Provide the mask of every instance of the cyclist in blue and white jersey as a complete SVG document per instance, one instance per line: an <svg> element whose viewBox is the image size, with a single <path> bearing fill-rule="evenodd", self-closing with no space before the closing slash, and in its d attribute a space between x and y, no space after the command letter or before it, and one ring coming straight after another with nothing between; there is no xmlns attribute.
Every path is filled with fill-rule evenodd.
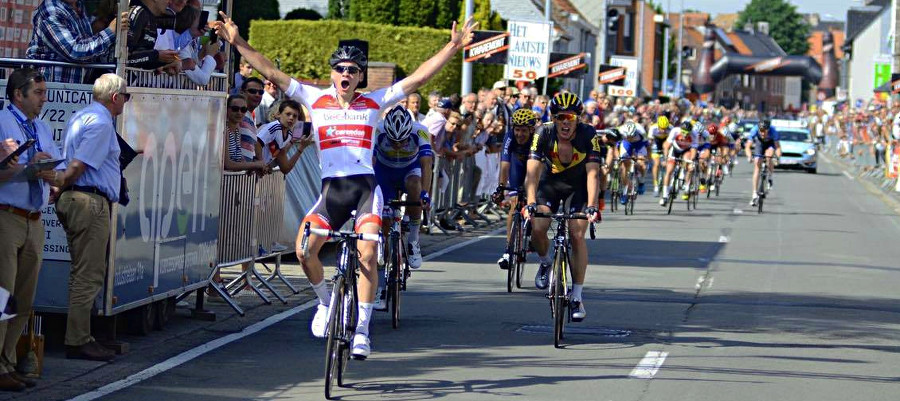
<svg viewBox="0 0 900 401"><path fill-rule="evenodd" d="M629 179L628 174L632 163L636 162L635 169L638 182L637 187L637 194L644 194L644 184L643 180L646 170L646 159L650 145L646 133L642 127L634 122L629 120L617 128L622 138L618 145L618 155L623 159L621 167L619 170L620 180L623 188L628 188L632 184ZM628 196L624 190L619 200L621 204L626 204Z"/></svg>
<svg viewBox="0 0 900 401"><path fill-rule="evenodd" d="M407 200L411 202L421 201L426 208L431 202L426 183L431 183L433 156L428 129L414 120L402 105L397 105L388 112L383 120L378 123L376 127L374 168L376 181L382 192L385 204L393 200L400 189L407 193ZM410 220L408 239L411 248L408 257L410 268L418 269L422 263L419 241L419 230L422 218L422 207L406 207L406 213Z"/></svg>
<svg viewBox="0 0 900 401"><path fill-rule="evenodd" d="M745 144L745 151L748 162L752 161L754 165L754 169L751 192L752 193L751 206L756 206L758 199L757 191L759 180L759 175L763 158L768 157L767 161L768 177L768 184L770 188L773 186L774 163L774 157L781 157L782 152L780 146L780 135L768 120L762 120L758 125L752 128Z"/></svg>

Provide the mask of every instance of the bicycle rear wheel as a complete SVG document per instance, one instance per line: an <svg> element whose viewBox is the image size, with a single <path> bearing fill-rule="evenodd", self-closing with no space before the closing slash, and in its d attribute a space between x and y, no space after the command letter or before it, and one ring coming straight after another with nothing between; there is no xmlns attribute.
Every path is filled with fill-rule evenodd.
<svg viewBox="0 0 900 401"><path fill-rule="evenodd" d="M530 243L530 239L526 223L523 222L519 224L522 229L522 233L520 243L518 248L519 250L516 256L516 287L520 289L522 288L522 282L524 274L524 268L526 260L527 251Z"/></svg>
<svg viewBox="0 0 900 401"><path fill-rule="evenodd" d="M758 198L757 197L758 214L761 214L763 211L763 205L766 194L765 191L765 187L767 178L767 174L761 174L760 177L757 190L757 194Z"/></svg>
<svg viewBox="0 0 900 401"><path fill-rule="evenodd" d="M610 211L615 212L617 208L617 204L619 196L621 191L620 187L620 183L618 173L618 169L617 169L610 173L611 177L610 178Z"/></svg>
<svg viewBox="0 0 900 401"><path fill-rule="evenodd" d="M331 400L332 398L332 388L335 381L339 381L338 386L342 385L343 355L343 350L346 346L342 343L345 329L343 317L344 285L344 280L343 276L338 276L334 281L334 285L332 295L331 307L329 311L329 319L327 328L326 357L325 388L325 398Z"/></svg>
<svg viewBox="0 0 900 401"><path fill-rule="evenodd" d="M564 250L556 253L551 275L551 300L553 304L554 332L554 347L560 349L564 335L564 327L567 316L567 310L565 288L565 281L564 277L566 266Z"/></svg>

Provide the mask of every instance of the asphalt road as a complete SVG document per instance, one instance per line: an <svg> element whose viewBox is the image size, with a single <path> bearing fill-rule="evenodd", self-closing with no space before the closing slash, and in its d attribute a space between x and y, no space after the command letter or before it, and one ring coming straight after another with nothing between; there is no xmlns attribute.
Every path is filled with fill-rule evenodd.
<svg viewBox="0 0 900 401"><path fill-rule="evenodd" d="M896 400L900 384L900 295L900 220L895 212L832 165L821 164L818 175L780 171L763 215L749 207L749 169L745 162L725 184L719 198L700 200L699 209L688 213L680 203L669 217L650 194L641 198L634 217L606 213L596 241L590 242L590 264L585 292L586 321L570 325L564 350L553 348L548 301L532 285L510 294L505 291L505 275L494 264L504 240L497 235L435 258L414 274L405 298L400 330L391 329L388 315L379 312L373 325L373 355L365 362L350 362L347 387L336 391L342 400L499 400ZM261 331L102 398L106 400L323 400L324 342L308 335L312 310L305 310ZM535 264L528 265L526 283L532 284Z"/></svg>

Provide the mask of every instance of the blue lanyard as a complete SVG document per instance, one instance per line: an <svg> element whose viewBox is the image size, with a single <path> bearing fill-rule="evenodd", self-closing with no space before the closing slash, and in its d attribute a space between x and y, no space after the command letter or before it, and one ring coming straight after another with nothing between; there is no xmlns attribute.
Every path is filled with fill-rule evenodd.
<svg viewBox="0 0 900 401"><path fill-rule="evenodd" d="M13 109L12 104L6 107L16 119L25 134L27 139L31 139L35 140L35 147L38 152L43 152L40 140L35 130L34 123L28 124L28 121L15 110Z"/></svg>

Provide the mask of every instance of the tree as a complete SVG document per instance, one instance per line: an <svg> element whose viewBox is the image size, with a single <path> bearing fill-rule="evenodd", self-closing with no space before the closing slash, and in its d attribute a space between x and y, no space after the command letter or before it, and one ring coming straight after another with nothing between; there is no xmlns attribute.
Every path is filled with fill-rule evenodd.
<svg viewBox="0 0 900 401"><path fill-rule="evenodd" d="M328 0L328 12L327 19L346 19L347 15L347 10L349 5L347 4L349 0Z"/></svg>
<svg viewBox="0 0 900 401"><path fill-rule="evenodd" d="M451 27L453 22L457 20L461 6L461 0L437 0L437 13L435 25L438 29L447 29Z"/></svg>
<svg viewBox="0 0 900 401"><path fill-rule="evenodd" d="M803 17L796 11L796 7L786 0L753 0L740 12L735 27L741 27L748 23L769 22L769 34L787 54L802 55L808 51L809 45L807 41L810 28Z"/></svg>
<svg viewBox="0 0 900 401"><path fill-rule="evenodd" d="M255 0L253 1L237 1L233 3L232 17L234 22L239 28L241 36L247 38L249 34L250 21L255 20L276 20L280 19L279 5L278 0Z"/></svg>
<svg viewBox="0 0 900 401"><path fill-rule="evenodd" d="M505 30L506 24L496 12L491 10L491 5L490 0L474 0L474 8L473 17L476 22L479 22L479 30L497 30L501 31ZM460 24L465 21L465 10L464 5L460 5L459 16L457 20Z"/></svg>
<svg viewBox="0 0 900 401"><path fill-rule="evenodd" d="M395 25L398 12L398 0L385 0L377 1L357 0L349 2L349 19L355 21L389 25Z"/></svg>
<svg viewBox="0 0 900 401"><path fill-rule="evenodd" d="M320 20L324 18L317 11L305 8L297 8L287 13L284 18L286 20L298 19L307 20Z"/></svg>
<svg viewBox="0 0 900 401"><path fill-rule="evenodd" d="M431 27L435 27L437 12L437 0L398 0L398 15L396 21L397 25L408 26Z"/></svg>

